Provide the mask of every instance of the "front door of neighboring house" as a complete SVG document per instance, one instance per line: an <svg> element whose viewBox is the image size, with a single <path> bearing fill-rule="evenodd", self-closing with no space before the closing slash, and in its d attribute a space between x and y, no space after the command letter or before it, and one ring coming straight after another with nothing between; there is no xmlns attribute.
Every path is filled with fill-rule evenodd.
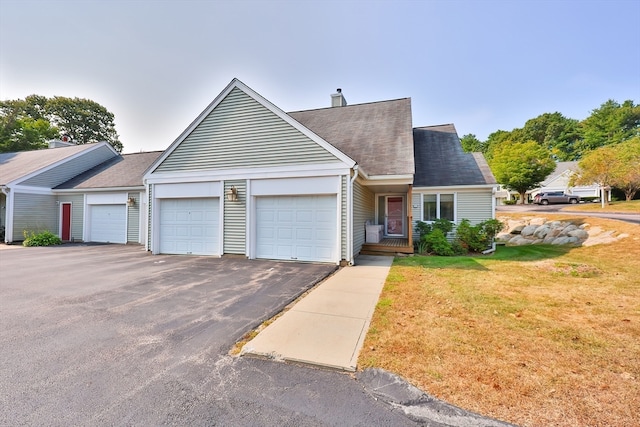
<svg viewBox="0 0 640 427"><path fill-rule="evenodd" d="M386 196L386 211L385 234L389 236L404 236L404 196Z"/></svg>
<svg viewBox="0 0 640 427"><path fill-rule="evenodd" d="M60 214L61 221L61 240L66 241L71 241L71 203L61 203L61 216Z"/></svg>

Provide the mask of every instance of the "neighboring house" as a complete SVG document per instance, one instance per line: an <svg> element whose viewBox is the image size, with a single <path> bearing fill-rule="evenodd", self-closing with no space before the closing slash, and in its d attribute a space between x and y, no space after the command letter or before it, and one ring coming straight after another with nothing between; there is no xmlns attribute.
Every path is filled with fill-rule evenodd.
<svg viewBox="0 0 640 427"><path fill-rule="evenodd" d="M528 192L531 198L535 197L538 193L548 191L562 191L568 194L578 195L581 197L600 197L600 186L596 184L585 186L572 186L570 181L572 177L579 169L577 160L567 162L558 162L554 171L545 178L539 188L533 189ZM609 191L609 200L611 196Z"/></svg>
<svg viewBox="0 0 640 427"><path fill-rule="evenodd" d="M418 219L431 219L423 212L432 206L431 198L435 197L435 216L447 214L449 208L455 221L467 218L476 222L494 217L494 181L481 155L463 153L452 125L412 129L410 98L348 106L341 92L332 95L332 108L286 113L235 78L158 159L145 174L150 214L147 248L154 253L211 255L236 254L250 258L349 263L361 252L382 250L387 245L392 252L413 253L413 226ZM365 241L366 222L381 225L384 241L371 244Z"/></svg>
<svg viewBox="0 0 640 427"><path fill-rule="evenodd" d="M444 125L415 128L413 132L414 136L414 148L416 172L413 187L413 216L414 220L431 221L441 218L457 223L467 218L473 225L495 217L495 193L497 186L496 181L482 153L467 153L463 150L458 136L453 124Z"/></svg>
<svg viewBox="0 0 640 427"><path fill-rule="evenodd" d="M47 230L61 237L63 241L82 241L128 243L144 243L145 235L146 213L139 209L140 203L146 200L142 176L144 172L160 153L145 153L129 155L119 155L107 142L79 145L54 140L50 149L0 154L0 225L5 228L4 241L8 243L24 240L24 231L38 232Z"/></svg>
<svg viewBox="0 0 640 427"><path fill-rule="evenodd" d="M127 243L145 244L147 232L147 202L146 191L143 181L143 175L152 163L160 156L163 152L144 152L138 153L118 155L54 188L56 194L61 205L71 204L72 214L78 220L72 222L70 229L71 233L71 240L78 240L94 242Z"/></svg>

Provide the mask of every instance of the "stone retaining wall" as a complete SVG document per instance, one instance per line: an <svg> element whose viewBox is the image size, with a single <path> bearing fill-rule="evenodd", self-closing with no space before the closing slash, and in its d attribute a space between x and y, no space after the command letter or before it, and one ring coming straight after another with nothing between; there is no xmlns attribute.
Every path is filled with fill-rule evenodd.
<svg viewBox="0 0 640 427"><path fill-rule="evenodd" d="M512 246L535 244L570 245L575 246L591 246L597 244L610 243L629 236L625 234L618 234L614 231L606 231L599 227L592 227L587 223L577 225L567 221L548 221L544 218L538 217L515 219L508 218L501 220L505 226L504 231L496 236L496 242Z"/></svg>

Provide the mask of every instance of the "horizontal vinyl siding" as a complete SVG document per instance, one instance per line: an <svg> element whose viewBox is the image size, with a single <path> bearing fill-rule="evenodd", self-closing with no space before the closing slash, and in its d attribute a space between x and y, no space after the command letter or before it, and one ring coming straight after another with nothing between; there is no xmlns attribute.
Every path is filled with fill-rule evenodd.
<svg viewBox="0 0 640 427"><path fill-rule="evenodd" d="M459 192L457 195L457 214L458 222L464 219L468 219L471 223L473 225L492 218L493 214L492 209L492 203L493 195L491 189L474 192Z"/></svg>
<svg viewBox="0 0 640 427"><path fill-rule="evenodd" d="M71 241L82 241L83 239L84 206L84 195L65 195L63 196L58 196L58 200L60 204L65 203L72 203L71 222ZM58 221L60 213L58 209Z"/></svg>
<svg viewBox="0 0 640 427"><path fill-rule="evenodd" d="M18 241L23 240L23 234L24 230L36 232L49 231L58 235L58 211L59 207L56 203L56 197L52 195L36 195L32 194L16 193L14 196L14 207L13 216L14 220L13 227L13 240Z"/></svg>
<svg viewBox="0 0 640 427"><path fill-rule="evenodd" d="M353 211L353 228L354 226L353 234L354 254L358 254L365 242L365 224L366 220L375 221L375 194L370 190L356 181L353 188L354 204Z"/></svg>
<svg viewBox="0 0 640 427"><path fill-rule="evenodd" d="M422 220L421 214L422 212L422 198L421 193L412 192L412 211L414 236L414 240L419 239L419 235L416 230L416 226L418 222Z"/></svg>
<svg viewBox="0 0 640 427"><path fill-rule="evenodd" d="M127 242L136 243L140 242L140 209L141 201L139 192L131 192L133 193L128 193L127 198L134 198L136 203L132 206L127 206Z"/></svg>
<svg viewBox="0 0 640 427"><path fill-rule="evenodd" d="M81 155L55 167L37 175L21 183L21 185L40 187L53 188L86 171L98 165L115 156L114 152L108 146L103 146L85 153Z"/></svg>
<svg viewBox="0 0 640 427"><path fill-rule="evenodd" d="M246 242L246 181L242 180L235 180L231 181L225 181L224 186L224 191L225 197L223 198L224 208L224 216L223 235L224 241L223 252L226 254L245 254ZM234 185L238 192L238 201L230 201L226 200L226 192Z"/></svg>
<svg viewBox="0 0 640 427"><path fill-rule="evenodd" d="M337 161L336 157L297 130L239 89L235 87L216 107L179 145L162 163L155 171L161 172L174 171L224 169L251 167L280 166L296 164L328 163Z"/></svg>

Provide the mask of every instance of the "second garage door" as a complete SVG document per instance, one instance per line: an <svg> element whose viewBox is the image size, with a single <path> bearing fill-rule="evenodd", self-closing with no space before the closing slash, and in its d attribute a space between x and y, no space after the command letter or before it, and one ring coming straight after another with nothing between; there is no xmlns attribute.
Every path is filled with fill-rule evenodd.
<svg viewBox="0 0 640 427"><path fill-rule="evenodd" d="M219 255L219 198L196 198L194 199L162 199L160 203L160 253L171 254Z"/></svg>
<svg viewBox="0 0 640 427"><path fill-rule="evenodd" d="M126 205L122 204L109 204L105 205L90 205L90 241L95 242L122 243L126 243Z"/></svg>
<svg viewBox="0 0 640 427"><path fill-rule="evenodd" d="M283 196L261 197L256 198L256 224L257 228L256 253L256 258L307 261L332 262L338 261L337 236L337 207L336 196L326 196Z"/></svg>

